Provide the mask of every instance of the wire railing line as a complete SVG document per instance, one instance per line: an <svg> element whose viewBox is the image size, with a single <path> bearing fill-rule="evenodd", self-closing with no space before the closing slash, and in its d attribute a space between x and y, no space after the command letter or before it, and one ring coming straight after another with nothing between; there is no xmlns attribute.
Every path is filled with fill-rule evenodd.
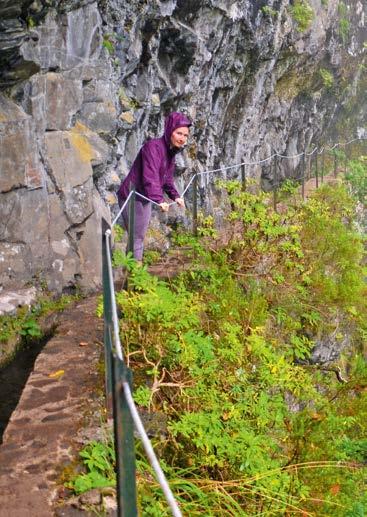
<svg viewBox="0 0 367 517"><path fill-rule="evenodd" d="M266 162L277 156L277 153L275 153L270 156L264 159L254 162L243 162L228 166L215 169L205 170L194 174L191 178L188 184L185 188L181 196L182 197L183 197L190 186L195 177L196 176L214 173L229 170L234 168L238 168L242 166L258 165Z"/></svg>
<svg viewBox="0 0 367 517"><path fill-rule="evenodd" d="M317 146L311 152L304 151L295 155L284 155L277 152L261 160L251 162L249 161L245 161L232 165L214 169L210 169L194 173L191 177L188 183L181 194L182 199L185 196L192 183L196 177L212 174L217 172L221 172L244 166L249 166L260 165L267 162L275 157L278 157L284 159L292 159L299 158L303 156L312 156L315 154L320 155L326 152L334 150L337 146L346 146L356 141L366 140L367 138L363 137L360 137L349 140L348 142L337 142L331 147L323 146L319 149ZM126 207L133 192L130 192L129 195L120 209L117 215L111 223L111 228L115 225L121 214ZM161 205L140 193L135 190L135 195L157 206ZM176 202L170 202L168 206L172 206Z"/></svg>
<svg viewBox="0 0 367 517"><path fill-rule="evenodd" d="M147 434L132 395L132 374L125 362L124 353L121 343L120 332L112 265L112 229L123 211L131 204L129 211L129 235L134 236L134 205L136 198L140 198L159 206L159 204L141 193L131 190L109 228L106 222L102 232L103 238L103 272L105 335L106 381L107 398L112 396L115 436L118 508L118 517L136 517L138 513L136 497L136 482L134 438L133 434L134 426L143 445L146 455L165 497L173 517L182 517L181 511L153 449L151 442ZM193 187L193 232L197 235L197 219L198 177L243 166L254 165L267 162L275 157L289 159L322 154L327 148L323 146L291 156L274 153L270 156L257 162L245 162L225 167L194 173L180 197L183 197L196 178ZM341 145L347 145L358 140L366 140L366 138L356 138L344 144L338 142L328 149L332 150ZM302 180L302 194L304 197L305 167L305 158L302 162L303 175ZM134 248L134 237L128 244L128 250L132 252ZM244 189L246 188L245 171L242 169ZM277 197L275 188L274 193L274 206L276 211ZM318 169L316 160L316 189L318 185ZM336 154L334 168L338 158Z"/></svg>
<svg viewBox="0 0 367 517"><path fill-rule="evenodd" d="M110 247L109 243L110 243L111 230L109 228L105 233L107 245L106 247L107 257L107 261L108 275L110 284L111 296L112 315L113 331L113 340L115 348L116 353L118 357L121 361L124 361L121 343L119 335L119 326L117 312L114 284L112 266L112 260Z"/></svg>
<svg viewBox="0 0 367 517"><path fill-rule="evenodd" d="M268 161L277 156L278 157L286 159L292 159L303 156L310 156L314 154L318 149L316 146L311 152L304 151L295 155L284 155L276 152L269 156L261 160L255 161L245 161L229 166L219 168L215 169L210 169L199 172L194 174L191 178L188 184L183 191L182 196L186 193L196 175L201 175L224 171L229 170L233 168L238 168L242 166L250 166L259 165ZM337 146L345 146L355 141L366 140L367 138L360 137L351 140L345 143L340 142L329 148L329 150L333 150ZM327 151L326 145L321 148L322 152Z"/></svg>
<svg viewBox="0 0 367 517"><path fill-rule="evenodd" d="M123 211L126 207L127 206L129 201L131 197L133 192L131 191L119 211L115 218L113 220L111 224L111 228L113 228Z"/></svg>
<svg viewBox="0 0 367 517"><path fill-rule="evenodd" d="M129 384L126 379L122 378L121 387L123 391L124 399L129 411L137 432L141 440L149 461L165 496L168 504L174 517L182 517L182 514L170 488L156 456L137 409L133 398ZM112 267L111 238L111 230L109 227L104 234L105 245L104 247L106 260L105 265L107 268L108 288L105 293L105 297L109 291L108 302L111 308L109 315L105 314L105 318L111 317L112 322L112 340L114 349L109 352L115 352L117 359L125 366L125 362L121 345L119 324L117 312L116 299ZM135 191L131 191L123 206L121 208L122 212ZM124 511L119 507L119 516L125 517ZM105 326L109 322L105 319ZM111 390L115 392L115 386ZM110 375L107 367L106 372ZM111 361L108 362L111 368ZM118 418L115 414L113 418ZM123 474L120 472L119 477ZM123 448L126 445L122 444ZM130 513L125 514L130 516ZM105 347L107 345L105 340Z"/></svg>
<svg viewBox="0 0 367 517"><path fill-rule="evenodd" d="M294 155L284 155L277 153L276 152L276 156L280 157L281 158L290 159L294 159L300 157L304 155L304 152Z"/></svg>
<svg viewBox="0 0 367 517"><path fill-rule="evenodd" d="M304 150L304 155L307 156L312 156L316 151L317 153L317 149L319 148L315 147L312 151L308 153L305 151Z"/></svg>
<svg viewBox="0 0 367 517"><path fill-rule="evenodd" d="M158 481L162 489L174 517L182 517L182 514L175 499L160 465L144 427L132 396L129 384L127 382L123 382L122 384L127 403L137 431L140 436L143 445L148 458L155 473Z"/></svg>
<svg viewBox="0 0 367 517"><path fill-rule="evenodd" d="M113 220L111 224L111 228L113 228L123 211L126 207L133 193L137 196L147 201L148 201L157 206L161 206L156 202L152 200L140 193L136 191L130 191L129 195L128 196L123 204L119 210L118 214L116 216ZM173 204L175 203L170 203Z"/></svg>

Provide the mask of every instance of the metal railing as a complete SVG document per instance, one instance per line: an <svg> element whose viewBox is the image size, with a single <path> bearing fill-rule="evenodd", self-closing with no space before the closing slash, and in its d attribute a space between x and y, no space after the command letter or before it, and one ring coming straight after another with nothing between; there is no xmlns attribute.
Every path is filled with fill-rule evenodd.
<svg viewBox="0 0 367 517"><path fill-rule="evenodd" d="M330 145L325 145L319 148L317 147L309 151L306 150L300 153L293 155L286 155L276 152L261 160L255 161L245 161L229 166L197 172L192 175L182 193L180 197L184 198L191 186L193 187L192 204L193 233L196 233L197 228L199 185L199 179L215 173L238 169L239 173L238 176L241 181L243 190L246 190L249 177L247 168L259 165L268 164L273 170L273 184L274 208L276 208L277 202L277 194L282 182L278 175L279 164L281 160L300 160L295 169L301 172L292 179L300 183L301 193L304 200L305 196L305 183L313 177L315 178L315 185L317 189L324 182L325 174L325 156L328 155L333 161L333 171L334 177L336 177L339 164L341 158L338 156L337 147L344 147L346 150L344 154L344 172L346 172L347 159L351 159L351 155L347 153L347 148L351 143L366 141L367 137L358 137L345 142L340 142ZM112 223L112 227L115 225L129 201L131 195L133 195L150 202L154 205L159 206L159 204L137 192L130 192L129 196L115 217ZM317 158L321 156L321 168ZM168 204L171 205L175 204L175 201ZM129 246L131 252L133 248Z"/></svg>
<svg viewBox="0 0 367 517"><path fill-rule="evenodd" d="M134 244L135 202L136 196L158 206L160 205L132 189L110 226L103 218L102 223L103 298L104 302L104 333L106 376L106 396L109 407L113 409L116 461L118 517L134 517L138 515L137 508L134 436L134 425L141 440L148 458L174 517L183 517L157 459L140 417L132 396L132 372L125 364L119 333L119 326L112 267L112 230L124 210L128 208L128 251L133 252ZM192 210L193 214L193 233L197 235L199 177L216 172L239 168L243 191L247 186L247 166L263 164L272 160L274 183L274 206L276 210L278 182L277 173L279 159L301 159L301 177L296 179L301 182L301 195L305 198L305 182L311 178L312 163L310 159L308 171L306 165L306 157L314 158L314 175L316 188L323 182L325 169L325 152L332 152L338 146L346 146L351 143L366 138L356 138L344 144L336 144L332 147L315 148L310 152L305 151L294 156L290 156L274 153L267 158L256 162L246 162L226 167L194 173L180 197L184 197L191 185L193 186ZM334 151L334 176L338 168L338 155ZM322 156L321 171L317 159L320 154Z"/></svg>
<svg viewBox="0 0 367 517"><path fill-rule="evenodd" d="M132 372L125 364L119 334L119 328L112 268L112 253L111 230L106 221L102 220L103 297L104 307L104 330L106 381L106 391L107 405L112 406L114 425L114 435L116 458L118 517L136 517L138 513L137 509L135 459L134 434L134 425L142 442L143 446L174 517L182 517L179 507L172 493L143 425L132 395ZM132 197L130 205L134 208L135 192L133 190L126 201L125 207ZM130 229L132 237L129 246L133 244L133 229L131 225Z"/></svg>

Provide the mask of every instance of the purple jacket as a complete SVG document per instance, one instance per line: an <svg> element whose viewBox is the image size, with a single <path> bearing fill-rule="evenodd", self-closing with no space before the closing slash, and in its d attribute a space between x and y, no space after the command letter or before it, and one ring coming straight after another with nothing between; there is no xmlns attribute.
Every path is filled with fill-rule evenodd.
<svg viewBox="0 0 367 517"><path fill-rule="evenodd" d="M140 150L134 162L128 175L121 184L117 193L119 204L120 206L128 196L130 189L130 185L135 187L136 191L142 194L157 203L162 203L164 200L163 194L164 192L173 200L180 196L175 187L173 180L173 174L175 166L175 155L177 150L171 148L170 143L171 136L174 130L180 127L187 127L191 126L191 121L183 113L173 112L166 118L164 135L160 138L153 139L146 142Z"/></svg>

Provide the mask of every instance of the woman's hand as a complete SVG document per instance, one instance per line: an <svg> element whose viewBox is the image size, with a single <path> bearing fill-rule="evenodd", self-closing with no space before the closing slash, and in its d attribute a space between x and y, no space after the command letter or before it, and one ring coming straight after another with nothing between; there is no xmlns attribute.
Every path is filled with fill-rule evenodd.
<svg viewBox="0 0 367 517"><path fill-rule="evenodd" d="M169 208L170 205L167 203L165 202L163 202L159 204L160 207L162 212L168 212Z"/></svg>
<svg viewBox="0 0 367 517"><path fill-rule="evenodd" d="M185 208L185 203L183 198L176 198L175 201L179 207L184 208Z"/></svg>

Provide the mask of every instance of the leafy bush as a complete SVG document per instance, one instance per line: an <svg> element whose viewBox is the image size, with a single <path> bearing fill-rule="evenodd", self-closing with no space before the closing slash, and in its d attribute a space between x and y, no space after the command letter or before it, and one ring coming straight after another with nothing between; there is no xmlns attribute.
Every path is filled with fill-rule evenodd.
<svg viewBox="0 0 367 517"><path fill-rule="evenodd" d="M33 338L37 337L41 337L42 333L41 329L38 323L33 319L27 319L29 320L25 321L20 332L20 334L26 338L29 337Z"/></svg>
<svg viewBox="0 0 367 517"><path fill-rule="evenodd" d="M115 453L111 440L106 440L102 442L93 441L88 444L80 451L79 455L85 468L86 472L78 475L72 480L67 482L66 486L71 489L77 494L85 492L94 488L101 488L115 486L116 482L114 469L115 461Z"/></svg>
<svg viewBox="0 0 367 517"><path fill-rule="evenodd" d="M40 338L42 335L41 329L39 325L39 318L54 311L61 311L77 297L63 296L55 300L45 295L38 299L34 306L30 309L27 307L23 307L18 310L16 315L4 315L0 316L0 343L5 343L20 336L25 340L30 340L33 338Z"/></svg>
<svg viewBox="0 0 367 517"><path fill-rule="evenodd" d="M343 1L340 1L338 5L339 23L339 34L344 44L346 44L350 33L350 29L351 25L349 20L348 17L348 9L346 5Z"/></svg>
<svg viewBox="0 0 367 517"><path fill-rule="evenodd" d="M314 18L314 12L312 8L306 0L295 0L293 4L290 8L290 11L292 16L296 22L298 27L299 31L302 32L306 31L310 26Z"/></svg>
<svg viewBox="0 0 367 517"><path fill-rule="evenodd" d="M367 333L365 272L363 266L363 238L356 232L353 220L354 201L343 186L323 186L304 203L289 184L283 191L277 213L268 194L243 192L238 182L227 182L220 185L226 192L231 210L222 232L216 232L210 219L201 217L201 238L178 234L176 244L190 245L191 268L169 283L150 276L145 267L138 267L128 256L118 258L130 271L130 289L116 295L121 314L121 337L127 360L139 381L135 391L136 403L152 412L164 412L168 419L167 437L154 440L166 474L185 516L309 515L342 517L363 515L367 507L363 468L366 458L367 367L363 355ZM337 367L346 366L348 381L342 384L335 375L336 368L324 368L309 361L316 340L347 331L354 344L353 354L347 351ZM139 506L142 515L161 516L169 515L162 493L145 459L138 457ZM93 477L88 469L78 484L73 485L75 491L112 481L113 476L103 474L96 465Z"/></svg>
<svg viewBox="0 0 367 517"><path fill-rule="evenodd" d="M278 12L274 9L267 5L266 5L262 7L261 10L263 14L268 16L270 17L274 17L278 16Z"/></svg>
<svg viewBox="0 0 367 517"><path fill-rule="evenodd" d="M348 162L346 178L352 194L356 196L359 201L366 206L367 204L367 156L363 156L358 159L351 160Z"/></svg>
<svg viewBox="0 0 367 517"><path fill-rule="evenodd" d="M340 384L332 370L327 372L307 362L316 339L347 327L357 347L361 345L366 324L366 289L363 266L363 241L353 225L354 203L343 186L321 188L304 204L292 192L288 202L284 197L279 213L275 212L267 194L243 192L237 182L226 183L221 187L226 189L232 210L225 230L218 235L210 230L212 222L206 221L201 239L182 236L175 241L192 245L192 267L169 284L149 276L145 269L132 267L131 290L118 293L117 301L122 313L121 334L128 361L141 379L134 398L144 407L165 412L169 419L167 440L156 444L184 513L191 515L275 515L303 513L311 515L344 517L364 507L362 463L365 453L367 368L360 353L348 359L348 384ZM143 461L139 487L141 509L147 515L167 515L160 491Z"/></svg>
<svg viewBox="0 0 367 517"><path fill-rule="evenodd" d="M323 68L320 68L319 72L323 82L324 87L329 89L333 86L334 82L334 78L332 73L328 70Z"/></svg>

